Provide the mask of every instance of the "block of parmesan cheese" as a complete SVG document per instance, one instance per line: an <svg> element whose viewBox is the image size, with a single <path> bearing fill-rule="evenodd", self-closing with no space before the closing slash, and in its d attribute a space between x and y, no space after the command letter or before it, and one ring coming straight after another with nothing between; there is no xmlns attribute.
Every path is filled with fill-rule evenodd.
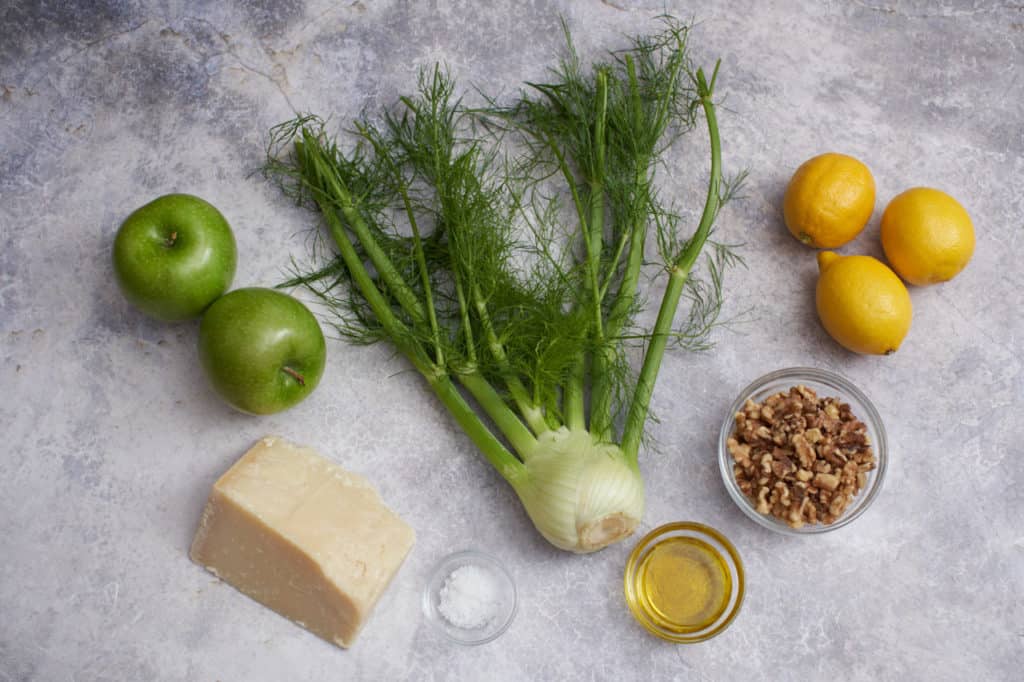
<svg viewBox="0 0 1024 682"><path fill-rule="evenodd" d="M415 541L413 529L383 504L376 490L361 476L346 471L309 448L301 447L270 435L257 442L214 484L191 548L192 559L240 591L323 638L342 647L349 648Z"/></svg>

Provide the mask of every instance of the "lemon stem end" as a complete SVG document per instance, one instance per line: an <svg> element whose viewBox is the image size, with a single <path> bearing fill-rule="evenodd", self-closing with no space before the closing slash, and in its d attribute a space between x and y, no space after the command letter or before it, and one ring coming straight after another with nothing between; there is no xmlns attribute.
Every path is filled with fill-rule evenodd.
<svg viewBox="0 0 1024 682"><path fill-rule="evenodd" d="M831 251L822 251L817 256L817 261L820 273L824 272L832 263L840 257L839 255Z"/></svg>

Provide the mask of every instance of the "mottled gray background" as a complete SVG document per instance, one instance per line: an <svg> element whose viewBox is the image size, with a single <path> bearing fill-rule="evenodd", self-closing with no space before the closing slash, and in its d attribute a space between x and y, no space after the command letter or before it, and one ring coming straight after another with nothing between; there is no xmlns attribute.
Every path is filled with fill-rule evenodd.
<svg viewBox="0 0 1024 682"><path fill-rule="evenodd" d="M0 8L0 434L0 682L76 680L602 680L1017 679L1024 664L1024 443L1021 304L1024 206L1024 5L992 2L784 2L395 2L302 0L15 2ZM747 563L749 592L742 614L727 633L701 646L678 646L652 639L630 619L620 594L621 573L632 541L585 558L555 552L537 536L511 493L390 349L330 345L327 375L315 396L289 413L259 419L233 413L207 390L195 358L196 324L156 324L127 306L113 286L108 253L122 217L158 194L179 190L200 194L224 211L240 240L238 286L275 284L292 255L303 255L310 220L257 175L268 128L299 109L331 114L341 123L412 88L418 67L443 59L463 82L502 92L542 75L562 46L557 16L565 15L585 56L623 45L622 34L650 31L664 8L700 22L693 36L694 57L704 65L722 57L722 133L727 166L752 172L745 196L721 215L722 238L743 243L748 266L727 279L727 316L754 311L708 355L668 354L655 397L657 450L642 456L649 501L644 527L684 518L710 523L733 539ZM420 535L417 545L354 650L337 650L245 598L189 562L185 553L210 484L254 439L274 432L311 445L370 478ZM960 198L974 218L979 242L972 265L952 283L911 291L916 313L908 340L893 358L853 357L826 337L813 312L814 257L780 225L780 196L791 172L805 158L830 149L855 154L871 167L879 189L875 216L863 235L843 251L879 254L877 215L892 196L913 185L939 186ZM768 533L743 517L723 491L713 448L722 413L742 386L765 371L796 364L838 369L866 391L882 413L894 448L884 494L861 520L829 536L797 540ZM442 640L421 618L418 593L433 562L450 550L473 545L506 560L521 587L520 615L505 636L482 648L459 648ZM663 185L690 210L698 212L707 157L702 129L670 161Z"/></svg>

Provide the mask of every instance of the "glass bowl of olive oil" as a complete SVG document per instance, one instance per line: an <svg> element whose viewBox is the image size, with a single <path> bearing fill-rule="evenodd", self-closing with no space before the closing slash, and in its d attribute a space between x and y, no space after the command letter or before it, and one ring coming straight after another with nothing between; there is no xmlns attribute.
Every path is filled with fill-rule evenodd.
<svg viewBox="0 0 1024 682"><path fill-rule="evenodd" d="M708 526L693 522L675 522L656 528L640 540L628 559L624 577L625 598L630 611L642 626L656 636L676 643L694 643L704 641L722 632L732 623L739 611L744 597L744 570L740 556L732 544L718 531Z"/></svg>

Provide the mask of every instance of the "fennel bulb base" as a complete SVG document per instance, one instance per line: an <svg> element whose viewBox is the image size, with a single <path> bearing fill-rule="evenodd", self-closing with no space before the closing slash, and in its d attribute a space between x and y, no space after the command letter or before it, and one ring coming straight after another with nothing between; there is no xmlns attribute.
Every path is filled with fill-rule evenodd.
<svg viewBox="0 0 1024 682"><path fill-rule="evenodd" d="M640 519L621 513L614 513L596 520L581 528L579 533L580 549L572 550L580 553L584 553L596 551L631 536L639 524Z"/></svg>

